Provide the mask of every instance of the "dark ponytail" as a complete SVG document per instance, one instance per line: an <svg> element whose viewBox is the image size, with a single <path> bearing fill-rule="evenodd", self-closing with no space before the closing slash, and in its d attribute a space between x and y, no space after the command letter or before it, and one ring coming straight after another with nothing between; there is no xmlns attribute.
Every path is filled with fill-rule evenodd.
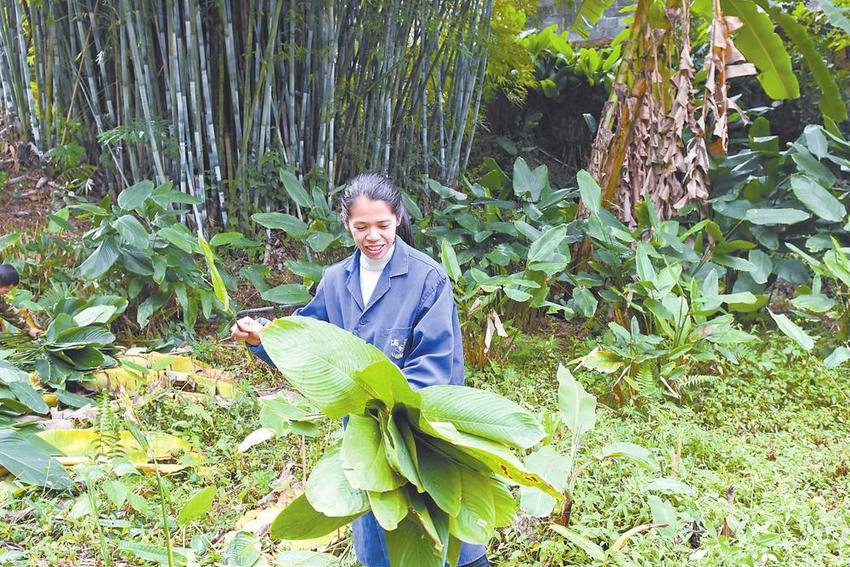
<svg viewBox="0 0 850 567"><path fill-rule="evenodd" d="M342 221L347 225L350 215L351 206L360 196L376 201L383 201L398 218L397 236L410 246L414 246L410 220L401 198L401 192L387 176L377 173L362 173L351 179L342 193L340 201Z"/></svg>

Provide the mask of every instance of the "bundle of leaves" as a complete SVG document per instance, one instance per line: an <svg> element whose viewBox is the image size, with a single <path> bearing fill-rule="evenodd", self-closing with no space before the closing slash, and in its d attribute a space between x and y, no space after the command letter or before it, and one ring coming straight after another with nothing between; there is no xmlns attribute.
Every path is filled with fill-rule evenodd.
<svg viewBox="0 0 850 567"><path fill-rule="evenodd" d="M457 564L461 543L486 544L496 528L510 524L518 508L508 486L517 484L539 488L558 500L562 498L557 488L526 468L510 449L527 449L546 435L535 415L499 395L462 386L440 385L412 391L401 371L381 351L335 326L308 318L290 316L265 327L261 338L270 356L292 385L314 405L331 418L349 417L341 445L331 448L312 471L304 492L279 514L271 526L272 537L290 540L312 539L334 531L371 511L385 531L391 565L444 566Z"/></svg>

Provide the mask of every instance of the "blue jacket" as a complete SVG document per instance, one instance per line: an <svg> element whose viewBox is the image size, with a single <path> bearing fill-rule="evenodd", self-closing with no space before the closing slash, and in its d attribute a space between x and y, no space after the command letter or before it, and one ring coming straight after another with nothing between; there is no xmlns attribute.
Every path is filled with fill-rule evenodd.
<svg viewBox="0 0 850 567"><path fill-rule="evenodd" d="M463 348L457 310L452 293L451 283L439 263L396 238L395 249L389 263L382 272L368 305L364 305L360 289L359 250L347 259L328 268L318 286L313 300L295 313L329 322L373 344L398 365L414 389L437 384L464 384ZM357 559L367 567L390 567L383 531L370 512L352 523ZM463 544L459 565L471 563L485 554L484 546ZM258 356L273 366L263 346L249 347Z"/></svg>

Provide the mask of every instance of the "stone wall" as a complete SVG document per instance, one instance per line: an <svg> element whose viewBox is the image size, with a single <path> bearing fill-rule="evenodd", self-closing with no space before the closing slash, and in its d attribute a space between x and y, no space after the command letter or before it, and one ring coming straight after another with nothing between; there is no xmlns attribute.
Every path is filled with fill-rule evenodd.
<svg viewBox="0 0 850 567"><path fill-rule="evenodd" d="M568 2L561 0L540 0L538 11L541 28L554 24L558 25L559 29L565 30L569 28L574 19L577 8L582 0L574 0L572 9L568 7ZM622 18L619 13L622 8L634 4L633 0L615 0L613 5L608 9L600 20L591 30L589 40L611 39L617 35L623 28ZM583 39L571 33L571 39Z"/></svg>

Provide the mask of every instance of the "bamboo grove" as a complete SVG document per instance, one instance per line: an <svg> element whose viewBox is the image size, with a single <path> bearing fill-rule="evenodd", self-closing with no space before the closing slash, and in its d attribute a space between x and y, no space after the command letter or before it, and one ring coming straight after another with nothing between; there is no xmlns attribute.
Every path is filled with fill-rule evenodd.
<svg viewBox="0 0 850 567"><path fill-rule="evenodd" d="M0 4L0 95L5 112L40 152L73 143L84 148L88 161L99 161L106 182L117 191L141 179L168 180L206 204L190 211L199 227L240 224L254 211L284 210L295 213L296 204L288 201L276 174L284 168L331 191L353 173L367 169L391 173L413 192L422 174L449 183L458 178L468 162L481 100L493 0L251 0L240 2L229 0L3 0Z"/></svg>

